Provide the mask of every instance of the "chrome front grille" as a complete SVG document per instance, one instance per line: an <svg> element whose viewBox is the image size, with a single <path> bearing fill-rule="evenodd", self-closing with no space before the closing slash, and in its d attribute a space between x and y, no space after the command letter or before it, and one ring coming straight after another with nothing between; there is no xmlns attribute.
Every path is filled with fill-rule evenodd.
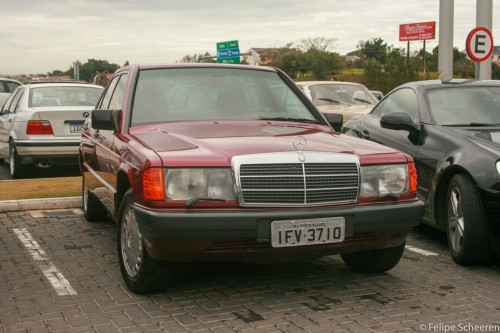
<svg viewBox="0 0 500 333"><path fill-rule="evenodd" d="M359 161L356 156L345 154L321 153L281 153L238 156L233 158L233 168L235 172L239 201L242 206L301 206L337 203L348 203L357 201L359 185ZM304 161L299 160L299 155Z"/></svg>

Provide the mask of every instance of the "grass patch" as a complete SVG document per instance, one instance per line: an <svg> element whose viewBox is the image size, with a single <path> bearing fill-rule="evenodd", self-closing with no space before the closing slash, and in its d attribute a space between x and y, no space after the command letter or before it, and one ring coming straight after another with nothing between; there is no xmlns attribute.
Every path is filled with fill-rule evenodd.
<svg viewBox="0 0 500 333"><path fill-rule="evenodd" d="M7 200L39 199L42 198L53 198L68 197L81 196L81 189L82 177L65 177L63 178L44 178L34 179L6 180L0 181L0 201Z"/></svg>

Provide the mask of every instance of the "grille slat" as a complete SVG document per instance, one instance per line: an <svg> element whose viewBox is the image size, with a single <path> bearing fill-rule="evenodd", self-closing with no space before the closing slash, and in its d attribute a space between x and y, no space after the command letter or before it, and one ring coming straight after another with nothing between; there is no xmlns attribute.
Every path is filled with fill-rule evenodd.
<svg viewBox="0 0 500 333"><path fill-rule="evenodd" d="M254 204L273 205L309 205L330 203L353 202L357 200L359 181L358 165L354 163L306 163L246 163L239 165L239 179L242 203L250 205Z"/></svg>

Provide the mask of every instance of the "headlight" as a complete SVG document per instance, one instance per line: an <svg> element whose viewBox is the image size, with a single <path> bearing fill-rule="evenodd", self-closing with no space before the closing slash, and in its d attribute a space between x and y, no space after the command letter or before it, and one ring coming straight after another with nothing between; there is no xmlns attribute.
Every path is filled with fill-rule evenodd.
<svg viewBox="0 0 500 333"><path fill-rule="evenodd" d="M500 175L500 162L499 160L496 164L496 168L499 175Z"/></svg>
<svg viewBox="0 0 500 333"><path fill-rule="evenodd" d="M361 167L361 178L360 197L381 196L387 194L400 194L409 192L409 184L410 184L408 172L408 166L405 164L398 164L394 165L382 165Z"/></svg>
<svg viewBox="0 0 500 333"><path fill-rule="evenodd" d="M186 201L195 198L217 199L228 200L235 200L234 186L230 169L169 169L166 175L166 193L167 199L182 201Z"/></svg>

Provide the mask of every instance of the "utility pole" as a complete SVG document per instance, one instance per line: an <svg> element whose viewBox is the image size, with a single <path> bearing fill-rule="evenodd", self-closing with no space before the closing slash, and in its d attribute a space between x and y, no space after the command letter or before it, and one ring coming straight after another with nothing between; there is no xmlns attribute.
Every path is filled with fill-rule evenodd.
<svg viewBox="0 0 500 333"><path fill-rule="evenodd" d="M448 81L452 79L453 75L453 36L454 14L454 0L440 0L439 23L439 47L438 62L439 78L444 81ZM481 1L483 0L476 0Z"/></svg>
<svg viewBox="0 0 500 333"><path fill-rule="evenodd" d="M482 27L486 28L490 31L492 31L492 0L476 0L476 27ZM475 73L475 80L491 80L492 58L490 57L485 60L480 62L476 62Z"/></svg>

